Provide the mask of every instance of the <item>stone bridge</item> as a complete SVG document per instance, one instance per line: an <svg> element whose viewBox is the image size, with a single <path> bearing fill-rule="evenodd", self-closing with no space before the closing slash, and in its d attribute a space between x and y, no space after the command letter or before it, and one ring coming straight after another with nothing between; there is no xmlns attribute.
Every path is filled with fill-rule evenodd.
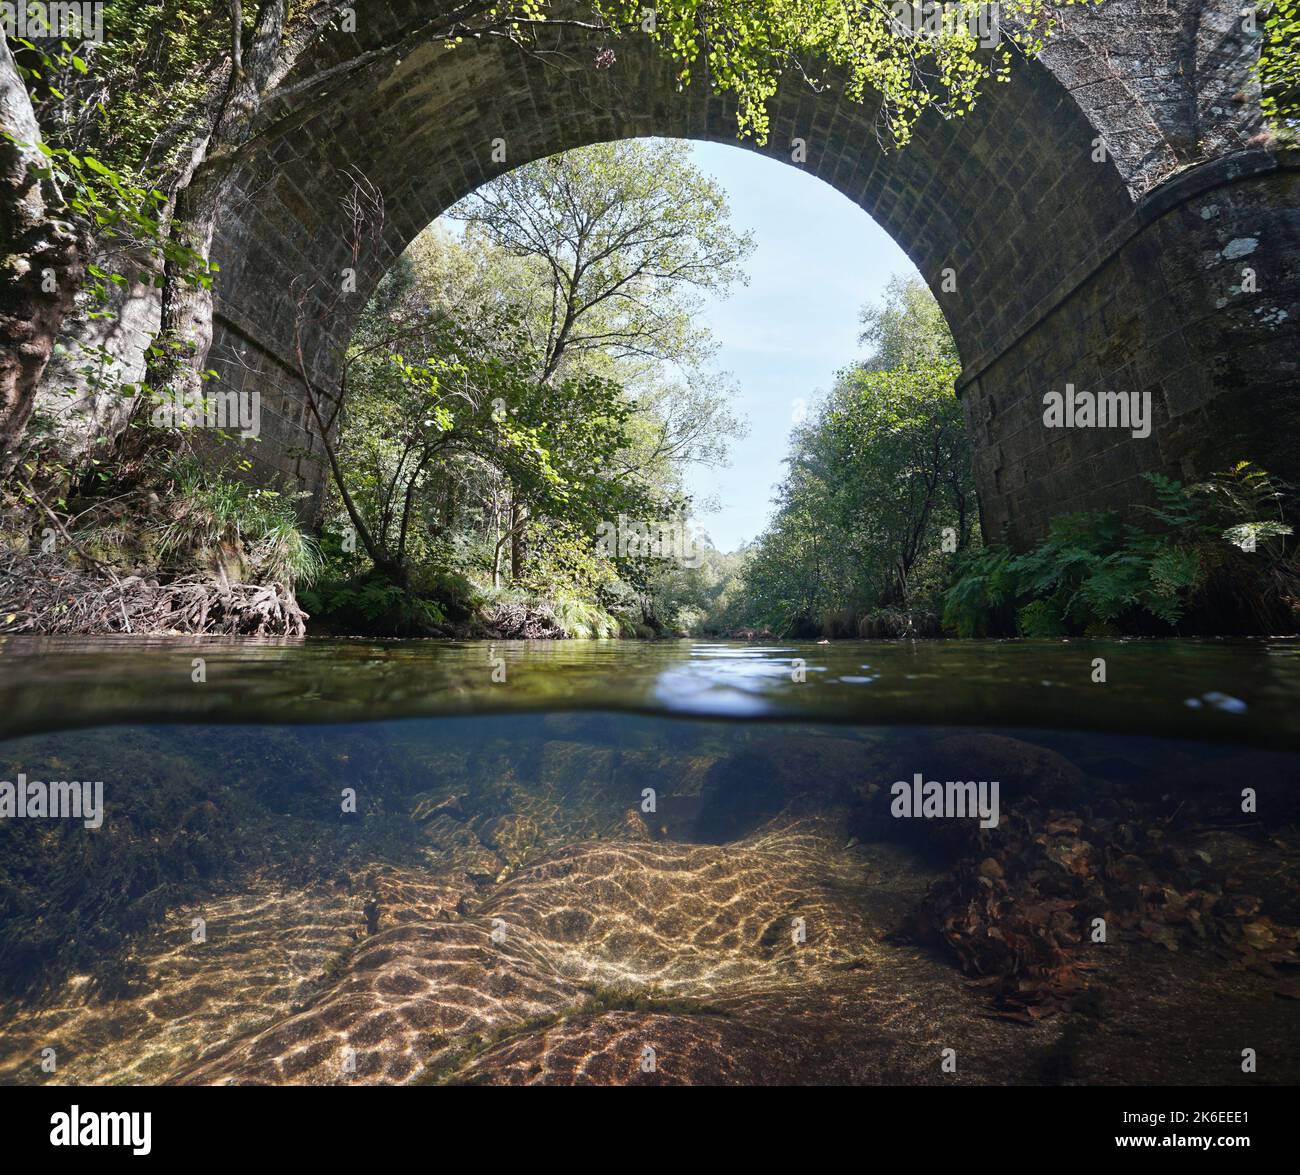
<svg viewBox="0 0 1300 1175"><path fill-rule="evenodd" d="M1257 88L1250 77L1261 34L1243 25L1241 0L1104 0L1100 7L1063 9L1064 29L1039 60L1023 62L962 121L928 117L906 150L885 152L878 144L870 109L792 84L775 99L768 155L789 163L795 138L807 144L803 167L853 200L893 236L933 288L952 326L965 367L959 385L973 441L985 532L1024 543L1057 511L1129 504L1142 495L1141 473L1157 470L1188 477L1244 457L1300 481L1300 332L1300 192L1296 158L1261 133ZM614 67L595 69L596 45L554 30L542 61L505 44L446 48L416 43L363 83L348 78L292 134L266 144L224 213L214 254L221 267L212 363L227 387L263 393L263 432L246 453L257 476L316 490L323 476L293 356L295 278L336 292L351 261L341 205L348 167L363 171L385 194L383 248L363 258L355 293L333 310L310 344L309 366L323 382L333 380L357 316L377 282L416 234L453 203L508 167L593 142L648 135L735 142L734 108L698 84L678 93L669 64L638 36L618 45ZM1145 439L1119 428L1045 428L1043 396L1069 384L1079 392L1150 393L1154 425ZM358 0L357 35L332 34L298 69L305 76L366 52L447 0ZM506 162L493 162L494 139L504 142Z"/></svg>

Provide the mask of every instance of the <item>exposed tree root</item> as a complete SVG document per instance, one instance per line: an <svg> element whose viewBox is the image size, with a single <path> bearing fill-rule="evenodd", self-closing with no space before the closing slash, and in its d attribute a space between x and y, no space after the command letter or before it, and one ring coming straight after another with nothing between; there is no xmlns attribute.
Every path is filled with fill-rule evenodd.
<svg viewBox="0 0 1300 1175"><path fill-rule="evenodd" d="M483 610L482 623L487 630L502 639L563 639L568 635L549 606L518 602L495 602Z"/></svg>
<svg viewBox="0 0 1300 1175"><path fill-rule="evenodd" d="M238 635L247 636L303 636L307 618L291 591L278 584L233 583L209 575L191 574L165 582L136 575L116 579L105 571L83 569L56 555L34 556L25 552L0 548L0 632L92 635L113 633Z"/></svg>

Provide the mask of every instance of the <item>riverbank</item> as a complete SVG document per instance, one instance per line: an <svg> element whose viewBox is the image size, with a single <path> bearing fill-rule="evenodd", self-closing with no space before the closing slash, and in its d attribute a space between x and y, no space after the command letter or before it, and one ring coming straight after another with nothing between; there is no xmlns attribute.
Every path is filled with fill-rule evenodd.
<svg viewBox="0 0 1300 1175"><path fill-rule="evenodd" d="M54 635L142 635L305 636L308 619L291 591L278 584L246 584L202 574L181 575L169 581L135 574L120 576L105 565L88 571L55 554L37 556L0 548L0 632Z"/></svg>
<svg viewBox="0 0 1300 1175"><path fill-rule="evenodd" d="M279 583L235 583L221 574L193 573L169 578L162 574L119 574L105 563L86 568L56 553L41 556L0 547L0 633L43 635L82 635L275 637L418 636L434 639L567 639L570 635L558 610L544 601L508 600L487 603L480 614L465 614L459 619L423 617L393 605L390 614L367 615L355 608L316 623L291 588ZM650 638L662 635L648 629L642 632L608 634Z"/></svg>

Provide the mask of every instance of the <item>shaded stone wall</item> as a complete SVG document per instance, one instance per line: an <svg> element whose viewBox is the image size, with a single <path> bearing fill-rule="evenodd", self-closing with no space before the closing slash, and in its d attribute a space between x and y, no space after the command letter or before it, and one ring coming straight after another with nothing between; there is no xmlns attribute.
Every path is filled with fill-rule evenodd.
<svg viewBox="0 0 1300 1175"><path fill-rule="evenodd" d="M857 202L900 243L939 297L966 366L959 386L973 434L985 532L1027 542L1061 509L1126 504L1143 496L1142 472L1206 473L1205 462L1250 457L1300 477L1286 435L1297 413L1297 237L1295 165L1259 137L1258 98L1249 75L1259 36L1242 27L1236 0L1108 0L1096 9L1064 11L1065 30L1039 61L1025 62L962 120L927 119L906 151L883 152L871 110L793 86L777 97L766 155L789 162L797 139L804 143L806 169ZM400 55L300 96L292 127L243 172L218 234L218 321L211 362L226 386L262 392L263 436L243 447L257 477L315 491L322 483L320 447L310 434L294 345L295 289L314 287L303 363L323 384L333 384L357 315L377 282L416 234L453 203L508 167L588 143L654 134L735 143L734 111L700 84L678 93L670 66L639 38L615 44L618 60L608 71L595 69L596 45L570 33L549 32L538 55L497 44L445 50L418 41L430 0L362 0L356 36L332 34L298 70L303 77L359 57L398 28L414 31ZM1042 425L1042 396L1068 383L1080 390L1151 392L1156 426L1146 441L1108 430L1048 430ZM338 294L350 259L343 209L349 168L361 171L384 192L387 211L380 246L363 258L354 294ZM1253 260L1258 293L1241 292L1243 267ZM506 161L493 162L494 139L504 144Z"/></svg>
<svg viewBox="0 0 1300 1175"><path fill-rule="evenodd" d="M1095 263L1030 329L976 372L967 369L960 388L974 445L985 532L1023 542L1041 533L1047 518L1058 512L1120 506L1150 498L1140 474L1159 470L1186 481L1248 458L1292 481L1300 472L1296 440L1300 425L1300 271L1300 173L1296 159L1260 151L1230 156L1185 172L1151 193L1095 256ZM1043 392L1063 389L1068 381L1082 390L1150 392L1153 412L1152 435L1140 440L1124 430L1044 428ZM1245 269L1253 270L1256 292L1243 291Z"/></svg>

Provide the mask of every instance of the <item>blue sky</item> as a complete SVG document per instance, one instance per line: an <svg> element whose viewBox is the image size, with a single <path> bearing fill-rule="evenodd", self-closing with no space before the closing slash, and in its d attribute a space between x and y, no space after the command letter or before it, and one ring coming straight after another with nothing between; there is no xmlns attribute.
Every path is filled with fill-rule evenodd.
<svg viewBox="0 0 1300 1175"><path fill-rule="evenodd" d="M809 403L832 384L836 371L864 354L857 343L859 307L879 299L891 275L915 272L905 254L866 213L827 184L794 167L734 146L693 142L694 162L728 192L734 226L753 231L756 245L747 265L751 281L724 300L708 298L701 317L720 344L717 367L732 374L738 386L735 408L749 423L749 436L732 444L730 468L690 470L687 487L698 499L715 498L719 509L696 517L718 548L731 551L763 531L776 485L780 482L797 400Z"/></svg>

